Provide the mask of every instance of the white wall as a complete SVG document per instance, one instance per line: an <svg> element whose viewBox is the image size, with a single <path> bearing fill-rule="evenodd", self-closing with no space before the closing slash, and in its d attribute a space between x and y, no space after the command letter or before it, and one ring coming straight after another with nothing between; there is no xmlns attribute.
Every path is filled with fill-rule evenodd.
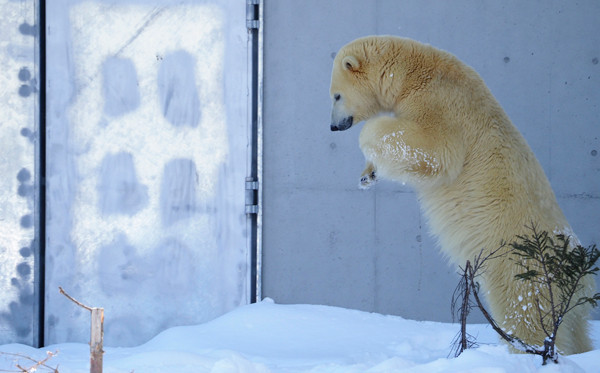
<svg viewBox="0 0 600 373"><path fill-rule="evenodd" d="M356 143L360 127L342 133L329 131L330 109L329 86L332 58L341 46L358 37L373 34L390 34L409 37L449 51L477 70L525 137L547 173L561 206L583 244L600 243L600 74L600 3L594 0L582 1L412 1L301 1L266 1L265 17L264 142L264 220L263 295L282 303L319 303L401 315L407 318L450 321L450 299L457 282L456 269L447 264L438 252L434 238L429 236L414 193L408 187L382 182L369 191L359 191L357 185L364 161Z"/></svg>

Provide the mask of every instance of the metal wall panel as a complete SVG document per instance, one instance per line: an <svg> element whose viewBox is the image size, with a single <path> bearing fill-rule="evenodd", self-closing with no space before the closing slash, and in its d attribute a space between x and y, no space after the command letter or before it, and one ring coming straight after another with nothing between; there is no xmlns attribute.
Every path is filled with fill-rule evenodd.
<svg viewBox="0 0 600 373"><path fill-rule="evenodd" d="M204 322L249 301L249 270L244 209L244 185L246 168L247 84L245 4L223 4L218 1L61 1L48 2L48 36L47 227L46 343L85 342L88 338L89 315L57 292L59 286L84 303L105 309L105 344L121 346L140 344L170 326Z"/></svg>
<svg viewBox="0 0 600 373"><path fill-rule="evenodd" d="M364 161L357 143L359 128L342 133L331 133L329 129L330 111L329 85L332 61L338 48L355 38L372 34L390 34L409 37L450 51L479 72L537 155L574 230L584 244L600 243L600 125L600 63L600 4L596 1L459 1L409 0L347 1L266 1L265 16L263 263L263 295L282 303L319 303L401 315L408 318L449 321L451 295L458 281L455 271L440 254L423 218L412 189L386 181L367 191L358 190L357 185Z"/></svg>
<svg viewBox="0 0 600 373"><path fill-rule="evenodd" d="M36 345L38 337L38 274L36 270L38 263L37 218L39 213L36 201L36 193L39 183L36 156L38 150L39 70L37 50L38 36L37 1L20 1L0 0L0 190L0 344L15 342Z"/></svg>

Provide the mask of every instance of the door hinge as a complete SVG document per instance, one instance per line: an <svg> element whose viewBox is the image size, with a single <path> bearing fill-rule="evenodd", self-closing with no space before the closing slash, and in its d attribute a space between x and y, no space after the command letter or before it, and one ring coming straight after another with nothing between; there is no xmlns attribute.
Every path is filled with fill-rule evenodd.
<svg viewBox="0 0 600 373"><path fill-rule="evenodd" d="M245 192L246 190L245 198L245 214L258 214L259 207L258 204L258 198L259 182L256 178L252 177L247 177L245 183Z"/></svg>
<svg viewBox="0 0 600 373"><path fill-rule="evenodd" d="M259 14L260 0L246 0L246 26L248 30L254 30L254 29L258 30L260 26Z"/></svg>

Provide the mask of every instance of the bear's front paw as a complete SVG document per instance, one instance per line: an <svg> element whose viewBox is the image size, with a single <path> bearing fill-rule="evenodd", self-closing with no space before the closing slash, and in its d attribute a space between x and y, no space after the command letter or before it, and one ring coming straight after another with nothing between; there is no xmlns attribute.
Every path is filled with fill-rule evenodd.
<svg viewBox="0 0 600 373"><path fill-rule="evenodd" d="M359 187L361 189L368 189L374 185L377 181L376 172L374 171L370 171L372 172L362 175L360 180Z"/></svg>

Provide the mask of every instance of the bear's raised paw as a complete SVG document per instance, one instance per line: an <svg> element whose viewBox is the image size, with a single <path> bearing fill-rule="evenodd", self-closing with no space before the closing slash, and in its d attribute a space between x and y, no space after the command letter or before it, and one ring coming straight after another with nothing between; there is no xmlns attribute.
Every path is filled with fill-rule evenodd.
<svg viewBox="0 0 600 373"><path fill-rule="evenodd" d="M369 172L371 173L364 174L362 175L360 180L359 187L361 189L368 189L374 185L377 181L376 172L374 171Z"/></svg>

